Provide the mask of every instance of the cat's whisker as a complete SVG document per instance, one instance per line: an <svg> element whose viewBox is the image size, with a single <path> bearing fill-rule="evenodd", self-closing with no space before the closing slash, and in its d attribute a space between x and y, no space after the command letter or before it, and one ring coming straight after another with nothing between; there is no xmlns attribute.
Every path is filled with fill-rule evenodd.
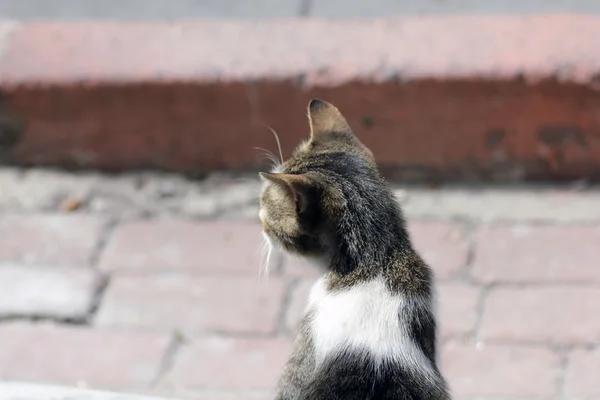
<svg viewBox="0 0 600 400"><path fill-rule="evenodd" d="M263 242L261 248L261 263L259 272L259 276L263 283L267 281L269 276L270 268L271 257L273 252L273 247L270 241L267 237L263 237Z"/></svg>
<svg viewBox="0 0 600 400"><path fill-rule="evenodd" d="M269 156L268 158L272 163L274 168L277 168L280 164L277 159Z"/></svg>
<svg viewBox="0 0 600 400"><path fill-rule="evenodd" d="M280 140L277 133L276 132L273 128L267 125L265 126L271 131L274 136L277 143L278 148L280 157L280 163L283 164L284 162Z"/></svg>
<svg viewBox="0 0 600 400"><path fill-rule="evenodd" d="M258 150L266 152L265 153L262 159L266 159L270 161L273 165L274 168L278 168L281 164L281 163L276 157L273 153L263 148L257 147L253 147L254 150Z"/></svg>
<svg viewBox="0 0 600 400"><path fill-rule="evenodd" d="M256 253L257 253L259 257L258 270L258 274L259 278L262 278L262 272L264 269L264 262L266 258L267 249L266 248L266 244L263 240L258 248L257 247Z"/></svg>
<svg viewBox="0 0 600 400"><path fill-rule="evenodd" d="M252 149L262 151L276 159L276 157L274 153L264 148L260 147L252 147Z"/></svg>

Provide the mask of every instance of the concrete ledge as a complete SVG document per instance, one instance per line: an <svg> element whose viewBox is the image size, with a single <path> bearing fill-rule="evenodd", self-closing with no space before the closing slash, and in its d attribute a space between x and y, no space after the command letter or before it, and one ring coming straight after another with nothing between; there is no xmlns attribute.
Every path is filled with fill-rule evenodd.
<svg viewBox="0 0 600 400"><path fill-rule="evenodd" d="M0 382L0 399L3 400L162 400L155 397L149 397L133 395L88 390L65 387L12 382Z"/></svg>
<svg viewBox="0 0 600 400"><path fill-rule="evenodd" d="M600 54L600 17L568 15L536 16L454 16L341 21L301 20L250 22L115 23L48 23L12 24L4 31L4 54L0 61L0 148L0 156L12 164L102 168L109 170L149 167L181 171L259 167L262 155L250 148L257 146L276 149L268 124L278 132L287 155L307 133L304 108L311 97L325 98L339 107L390 176L408 179L458 180L552 180L600 177Z"/></svg>

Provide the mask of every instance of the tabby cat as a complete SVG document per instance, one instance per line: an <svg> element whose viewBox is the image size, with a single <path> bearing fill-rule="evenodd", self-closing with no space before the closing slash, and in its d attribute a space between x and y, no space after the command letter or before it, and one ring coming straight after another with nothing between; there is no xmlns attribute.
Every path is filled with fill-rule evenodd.
<svg viewBox="0 0 600 400"><path fill-rule="evenodd" d="M450 393L436 363L436 326L433 303L434 283L432 271L413 248L399 205L377 167L372 153L359 141L338 109L325 101L314 99L308 104L310 139L300 145L286 161L270 173L259 173L264 184L260 199L260 218L264 236L270 245L282 248L287 252L310 258L325 270L324 276L313 286L293 352L285 367L277 389L277 400L396 399L450 399Z"/></svg>

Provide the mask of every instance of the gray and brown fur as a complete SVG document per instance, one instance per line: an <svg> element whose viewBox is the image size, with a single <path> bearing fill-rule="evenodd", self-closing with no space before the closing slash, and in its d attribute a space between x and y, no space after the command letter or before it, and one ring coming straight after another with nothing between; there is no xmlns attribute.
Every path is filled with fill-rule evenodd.
<svg viewBox="0 0 600 400"><path fill-rule="evenodd" d="M380 275L391 292L401 294L406 298L407 306L398 312L409 313L402 318L409 321L410 335L437 375L432 382L396 363L390 363L376 369L368 355L350 352L337 353L317 368L310 329L311 319L310 311L304 318L292 353L278 385L277 400L306 399L450 399L446 384L439 372L436 359L436 324L433 309L433 276L430 269L413 249L399 205L379 171L372 153L355 136L341 113L331 104L315 99L309 103L310 140L299 146L288 160L271 173L260 173L267 183L260 198L263 231L284 250L313 259L327 270L327 291L342 291Z"/></svg>

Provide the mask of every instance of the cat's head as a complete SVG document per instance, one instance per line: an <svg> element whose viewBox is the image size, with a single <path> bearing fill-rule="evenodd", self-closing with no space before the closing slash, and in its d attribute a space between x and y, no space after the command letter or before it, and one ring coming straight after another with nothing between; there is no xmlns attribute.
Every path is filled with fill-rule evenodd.
<svg viewBox="0 0 600 400"><path fill-rule="evenodd" d="M270 243L292 253L315 257L327 257L333 249L345 245L337 239L347 230L354 230L362 212L366 230L373 217L368 208L378 207L377 202L386 199L376 199L384 183L378 172L373 155L353 133L346 120L336 107L322 100L314 99L307 105L310 129L310 138L301 144L285 162L270 173L259 173L264 184L260 199L260 216L263 232Z"/></svg>

